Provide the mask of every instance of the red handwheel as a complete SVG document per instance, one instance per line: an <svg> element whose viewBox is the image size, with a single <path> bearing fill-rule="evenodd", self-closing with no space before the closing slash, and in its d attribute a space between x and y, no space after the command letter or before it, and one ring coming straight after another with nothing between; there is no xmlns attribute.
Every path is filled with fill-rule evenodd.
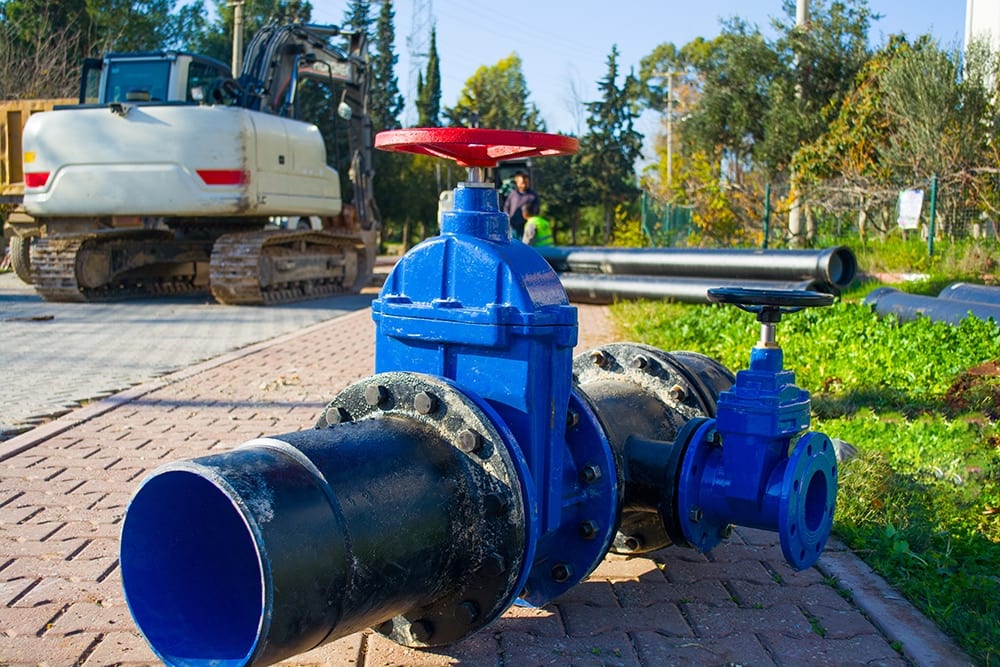
<svg viewBox="0 0 1000 667"><path fill-rule="evenodd" d="M454 160L461 167L495 167L499 161L523 157L568 155L578 152L579 144L577 138L561 135L522 131L468 128L414 128L379 132L376 136L374 144L376 148L389 151L414 153Z"/></svg>

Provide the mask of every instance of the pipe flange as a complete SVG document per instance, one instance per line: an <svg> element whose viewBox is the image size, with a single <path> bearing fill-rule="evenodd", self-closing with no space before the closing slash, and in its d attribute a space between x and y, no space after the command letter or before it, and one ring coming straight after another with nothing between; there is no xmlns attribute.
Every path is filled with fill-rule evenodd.
<svg viewBox="0 0 1000 667"><path fill-rule="evenodd" d="M699 480L708 466L709 458L713 456L715 448L716 421L713 419L702 422L690 437L683 452L679 479L684 480L677 489L677 503L676 514L682 533L689 545L704 553L709 551L728 535L731 530L728 520L722 521L719 517L706 515L703 511L702 493L703 489L701 483L690 483L689 480Z"/></svg>
<svg viewBox="0 0 1000 667"><path fill-rule="evenodd" d="M640 393L655 400L627 407L629 412L642 411L642 414L622 415L618 405L612 414L605 414L598 409L598 414L622 468L627 439L632 436L668 443L674 440L691 419L715 416L717 396L736 382L733 374L712 358L692 352L667 352L651 346L625 342L604 345L573 358L574 379L583 393L596 406L611 393ZM660 501L636 503L629 500L629 482L621 479L625 489L625 508L622 513L620 527L611 548L612 552L631 555L650 552L669 545L677 539L660 518ZM667 454L679 465L676 454Z"/></svg>
<svg viewBox="0 0 1000 667"><path fill-rule="evenodd" d="M795 446L789 458L783 477L778 516L778 530L782 552L788 563L797 570L808 568L817 560L827 541L832 527L838 487L836 454L831 441L824 433L811 432L804 435Z"/></svg>
<svg viewBox="0 0 1000 667"><path fill-rule="evenodd" d="M598 420L590 406L572 391L569 400L570 419L566 431L566 449L577 471L577 479L571 483L564 478L563 489L566 494L559 528L546 536L540 541L529 577L520 598L532 605L540 606L561 595L588 576L604 559L611 544L621 503L620 488L614 455Z"/></svg>
<svg viewBox="0 0 1000 667"><path fill-rule="evenodd" d="M346 388L332 400L317 422L316 429L374 418L400 418L419 421L464 454L464 482L457 483L455 491L470 510L462 514L479 518L475 525L455 526L454 536L457 548L451 570L458 573L459 585L427 604L390 619L373 629L397 643L415 648L450 644L477 631L504 613L523 586L533 558L533 541L526 538L533 533L537 504L530 486L527 466L512 435L495 411L483 400L464 393L450 381L434 376L404 372L391 372L371 376Z"/></svg>
<svg viewBox="0 0 1000 667"><path fill-rule="evenodd" d="M664 425L672 436L688 419L714 411L714 401L706 400L707 394L692 375L673 359L670 354L652 346L626 342L603 345L575 357L573 361L573 373L575 381L584 386L591 383L612 380L629 382L640 386L645 392L654 396L670 409L667 415L669 423Z"/></svg>

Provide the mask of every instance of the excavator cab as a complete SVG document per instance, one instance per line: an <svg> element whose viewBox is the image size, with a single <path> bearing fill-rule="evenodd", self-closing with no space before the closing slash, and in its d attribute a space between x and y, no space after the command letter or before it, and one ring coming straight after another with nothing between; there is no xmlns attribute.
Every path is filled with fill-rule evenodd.
<svg viewBox="0 0 1000 667"><path fill-rule="evenodd" d="M223 62L201 55L180 51L158 51L137 53L108 53L102 59L90 58L85 60L81 77L80 104L103 105L146 102L153 103L200 103L206 101L209 95L208 91L222 88L226 82L233 82L228 66Z"/></svg>

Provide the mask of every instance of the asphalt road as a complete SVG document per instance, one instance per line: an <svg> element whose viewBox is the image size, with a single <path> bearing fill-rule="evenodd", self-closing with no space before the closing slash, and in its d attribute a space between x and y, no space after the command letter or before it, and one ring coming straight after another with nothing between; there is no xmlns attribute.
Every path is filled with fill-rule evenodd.
<svg viewBox="0 0 1000 667"><path fill-rule="evenodd" d="M325 298L283 306L237 307L217 305L209 295L189 295L93 304L46 303L11 273L0 274L0 349L2 353L2 388L0 392L0 440L4 440L62 414L86 402L235 349L272 338L368 306L375 293Z"/></svg>

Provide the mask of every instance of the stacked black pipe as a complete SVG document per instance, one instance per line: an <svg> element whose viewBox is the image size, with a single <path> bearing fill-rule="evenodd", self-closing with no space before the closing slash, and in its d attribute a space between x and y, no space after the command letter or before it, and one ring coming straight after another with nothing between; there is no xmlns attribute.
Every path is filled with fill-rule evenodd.
<svg viewBox="0 0 1000 667"><path fill-rule="evenodd" d="M691 303L708 303L707 291L715 287L734 286L767 289L805 289L837 294L853 281L857 267L855 256L848 247L839 246L820 250L688 249L662 248L541 247L537 249L558 273L570 299L575 302L605 304L620 300L643 299L663 299Z"/></svg>
<svg viewBox="0 0 1000 667"><path fill-rule="evenodd" d="M1000 325L1000 286L986 286L959 282L950 284L941 290L937 297L912 294L889 287L883 287L873 290L865 299L865 303L873 308L879 316L895 315L899 321L911 321L923 316L937 322L945 322L956 325L969 316L985 320L991 319Z"/></svg>

